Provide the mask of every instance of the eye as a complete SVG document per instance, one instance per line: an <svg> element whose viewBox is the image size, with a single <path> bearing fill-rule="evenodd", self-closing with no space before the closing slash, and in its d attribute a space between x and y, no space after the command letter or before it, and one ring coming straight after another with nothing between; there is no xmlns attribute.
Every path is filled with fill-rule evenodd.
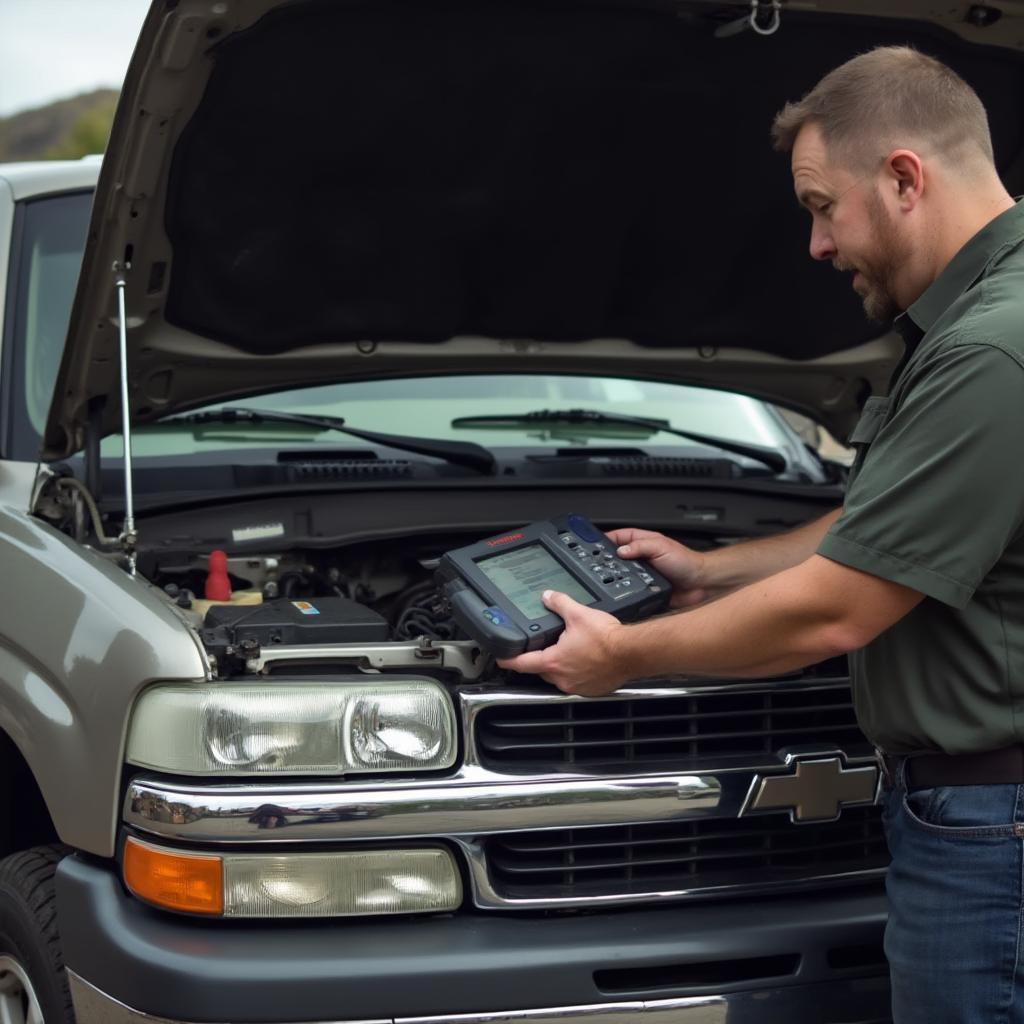
<svg viewBox="0 0 1024 1024"><path fill-rule="evenodd" d="M833 207L833 201L827 201L819 204L816 208L817 213L827 216Z"/></svg>

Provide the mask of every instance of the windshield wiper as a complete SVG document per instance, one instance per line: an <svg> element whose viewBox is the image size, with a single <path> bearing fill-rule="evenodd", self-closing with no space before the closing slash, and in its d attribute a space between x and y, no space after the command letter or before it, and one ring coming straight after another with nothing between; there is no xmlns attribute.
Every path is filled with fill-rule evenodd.
<svg viewBox="0 0 1024 1024"><path fill-rule="evenodd" d="M628 425L646 428L651 431L669 433L697 443L747 457L760 462L776 473L781 473L788 467L785 457L772 449L674 428L667 420L602 412L588 409L571 409L567 410L541 410L518 414L494 414L460 417L451 421L452 427L491 426L501 426L518 427L553 423L587 425Z"/></svg>
<svg viewBox="0 0 1024 1024"><path fill-rule="evenodd" d="M363 430L347 425L344 418L326 415L311 415L272 410L237 407L223 407L219 409L169 416L154 422L161 424L189 424L218 423L222 424L274 422L299 424L322 430L335 430L376 444L414 453L438 458L485 473L493 473L496 466L495 456L484 447L474 443L386 434Z"/></svg>

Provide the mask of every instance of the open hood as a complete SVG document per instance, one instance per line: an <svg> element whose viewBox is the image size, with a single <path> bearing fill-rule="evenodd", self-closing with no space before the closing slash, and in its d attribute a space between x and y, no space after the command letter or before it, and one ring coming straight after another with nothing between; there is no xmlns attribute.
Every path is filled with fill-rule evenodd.
<svg viewBox="0 0 1024 1024"><path fill-rule="evenodd" d="M154 0L126 79L98 187L84 265L44 443L44 458L58 459L83 447L87 422L105 434L120 429L116 276L126 278L129 398L133 420L274 389L348 379L469 372L586 372L682 381L743 391L803 410L843 437L867 394L884 386L902 345L867 322L847 279L807 257L807 220L794 203L787 158L771 151L768 132L774 113L842 61L877 44L910 43L952 65L977 89L989 111L1000 171L1012 191L1024 185L1024 4L807 1L782 3L780 29L770 36L738 28L750 4L535 0Z"/></svg>

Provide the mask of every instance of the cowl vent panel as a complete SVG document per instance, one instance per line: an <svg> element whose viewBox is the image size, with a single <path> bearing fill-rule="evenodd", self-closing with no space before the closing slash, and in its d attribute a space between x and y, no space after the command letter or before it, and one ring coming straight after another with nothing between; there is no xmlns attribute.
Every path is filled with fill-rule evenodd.
<svg viewBox="0 0 1024 1024"><path fill-rule="evenodd" d="M294 480L375 480L408 478L411 474L411 464L405 460L341 460L337 461L313 461L289 464L289 475Z"/></svg>
<svg viewBox="0 0 1024 1024"><path fill-rule="evenodd" d="M625 477L678 477L720 479L726 479L732 477L732 464L726 460L703 459L665 456L667 457L631 457L610 459L600 465L605 476Z"/></svg>

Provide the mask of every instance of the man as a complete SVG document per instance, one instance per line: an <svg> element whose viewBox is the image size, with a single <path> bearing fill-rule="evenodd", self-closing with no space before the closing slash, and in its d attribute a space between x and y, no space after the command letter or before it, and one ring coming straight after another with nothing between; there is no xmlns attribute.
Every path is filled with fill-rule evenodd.
<svg viewBox="0 0 1024 1024"><path fill-rule="evenodd" d="M944 65L907 48L880 48L847 62L777 116L773 129L777 149L790 150L796 196L812 217L810 255L848 273L871 318L895 321L907 348L887 399L872 398L851 440L859 448L843 508L790 534L700 554L653 532L624 528L611 533L622 557L650 559L673 583L676 614L629 626L551 591L544 602L567 622L558 644L502 662L515 670L540 674L566 692L598 697L637 677L674 673L740 678L784 673L837 654L850 653L858 721L884 755L890 778L884 813L893 862L887 883L891 910L886 936L897 1024L1024 1020L1024 956L1017 967L1024 898L1024 480L1017 448L1024 440L1024 204L1016 206L996 175L985 110L972 89Z"/></svg>

